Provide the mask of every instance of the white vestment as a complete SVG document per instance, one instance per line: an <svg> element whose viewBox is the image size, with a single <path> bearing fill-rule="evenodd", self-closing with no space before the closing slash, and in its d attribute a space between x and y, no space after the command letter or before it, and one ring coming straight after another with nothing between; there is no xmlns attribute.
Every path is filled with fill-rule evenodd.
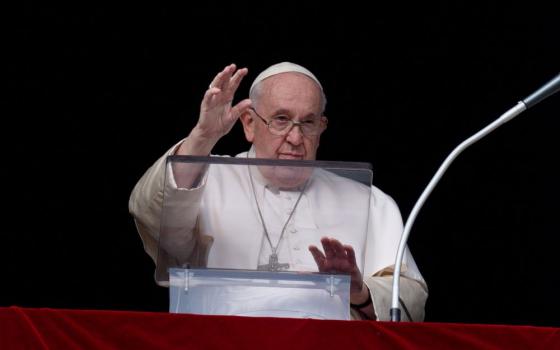
<svg viewBox="0 0 560 350"><path fill-rule="evenodd" d="M374 186L368 187L317 168L305 186L299 199L301 191L284 190L270 186L254 165L251 169L252 177L248 176L249 166L211 165L198 185L191 189L178 188L169 166L166 179L166 156L174 152L175 147L148 170L136 186L131 196L129 208L134 217L146 250L155 261L157 257L163 199L165 195L165 217L161 232L165 232L165 239L170 245L164 247L174 261L219 268L256 269L258 265L266 264L272 249L264 234L264 227L269 232L270 242L278 247L279 263L289 263L289 271L318 271L308 247L311 243L321 248L320 238L326 236L334 238L354 248L358 265L370 290L377 319L388 320L391 297L392 270L403 227L399 209L393 199ZM427 296L427 287L410 253L407 248L403 262L401 285L401 297L414 322L424 319L424 307ZM287 221L284 235L279 239ZM237 157L247 157L246 152ZM263 221L258 213L260 208Z"/></svg>

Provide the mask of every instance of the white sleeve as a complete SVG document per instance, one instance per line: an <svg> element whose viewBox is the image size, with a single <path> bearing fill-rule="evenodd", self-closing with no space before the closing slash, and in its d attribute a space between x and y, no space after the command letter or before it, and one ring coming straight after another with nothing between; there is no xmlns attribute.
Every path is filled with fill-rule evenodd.
<svg viewBox="0 0 560 350"><path fill-rule="evenodd" d="M401 310L401 320L417 322L423 321L425 316L425 305L428 295L428 290L424 283L408 278L401 276L400 283L400 289L399 306ZM376 319L380 321L390 321L390 311L392 299L392 285L393 275L387 276L375 276L364 279L369 289L372 297Z"/></svg>
<svg viewBox="0 0 560 350"><path fill-rule="evenodd" d="M203 185L193 189L178 189L173 178L170 164L166 172L166 161L168 156L174 154L175 150L181 143L178 143L152 165L141 178L132 191L129 201L129 211L134 217L137 229L143 242L145 251L157 264L158 244L161 229L165 230L166 234L173 235L172 240L177 244L173 246L173 254L179 254L183 258L190 255L195 245L193 232L196 223L203 191ZM164 196L166 209L165 227L161 227ZM171 239L165 240L171 242Z"/></svg>
<svg viewBox="0 0 560 350"><path fill-rule="evenodd" d="M390 320L389 310L391 306L392 292L392 273L394 269L394 264L398 247L403 230L403 225L401 215L397 205L392 198L375 187L372 187L372 198L366 255L364 269L364 280L371 293L377 320ZM423 321L424 317L424 309L428 294L428 288L408 248L407 248L404 256L400 282L401 316L403 320Z"/></svg>

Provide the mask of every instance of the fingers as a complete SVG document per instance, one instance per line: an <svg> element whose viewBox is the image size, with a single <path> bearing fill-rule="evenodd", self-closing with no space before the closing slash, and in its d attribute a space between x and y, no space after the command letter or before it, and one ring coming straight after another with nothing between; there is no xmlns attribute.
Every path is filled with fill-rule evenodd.
<svg viewBox="0 0 560 350"><path fill-rule="evenodd" d="M344 245L344 249L346 253L348 260L352 265L357 267L357 264L354 250L352 246L348 245Z"/></svg>
<svg viewBox="0 0 560 350"><path fill-rule="evenodd" d="M355 251L351 245L344 245L338 240L333 238L323 237L321 243L324 251L324 255L315 245L310 245L309 249L318 267L320 272L330 272L349 273L352 275L352 279L361 282L361 274L356 261Z"/></svg>
<svg viewBox="0 0 560 350"><path fill-rule="evenodd" d="M232 101L235 93L242 79L249 71L245 68L237 70L235 63L225 67L225 68L215 76L205 93L201 103L200 110L199 119L196 127L199 135L205 135L205 138L217 140L228 133L229 133L236 121L251 105L251 100L245 99L232 108Z"/></svg>
<svg viewBox="0 0 560 350"><path fill-rule="evenodd" d="M327 263L325 255L315 246L314 245L310 245L308 249L311 253L318 267L319 272L326 272L326 263Z"/></svg>
<svg viewBox="0 0 560 350"><path fill-rule="evenodd" d="M224 68L224 70L217 74L210 84L208 89L206 91L200 107L204 110L208 110L218 106L224 106L230 104L233 99L234 95L242 80L248 73L248 69L244 68L236 70L236 64L232 64ZM244 112L242 108L239 112Z"/></svg>
<svg viewBox="0 0 560 350"><path fill-rule="evenodd" d="M209 89L217 88L221 90L223 90L223 86L227 80L228 83L233 73L234 72L236 68L236 64L231 64L227 66L224 69L216 75L212 81L209 86Z"/></svg>
<svg viewBox="0 0 560 350"><path fill-rule="evenodd" d="M341 242L333 238L323 237L321 241L325 254L328 259L340 258L341 259L346 259L347 255L344 247Z"/></svg>
<svg viewBox="0 0 560 350"><path fill-rule="evenodd" d="M246 76L248 72L248 68L244 68L237 70L236 64L232 64L227 66L219 73L215 77L212 81L209 86L209 90L217 89L227 93L233 95L237 89L244 76Z"/></svg>
<svg viewBox="0 0 560 350"><path fill-rule="evenodd" d="M252 103L250 99L246 99L242 101L241 101L233 107L231 111L234 118L237 119L250 107Z"/></svg>
<svg viewBox="0 0 560 350"><path fill-rule="evenodd" d="M230 78L228 92L232 94L233 95L239 86L239 85L243 78L247 75L248 71L248 69L247 68L244 68L237 70L234 75Z"/></svg>
<svg viewBox="0 0 560 350"><path fill-rule="evenodd" d="M324 237L321 239L321 243L327 259L332 259L336 256L334 247L332 246L331 239L326 237Z"/></svg>
<svg viewBox="0 0 560 350"><path fill-rule="evenodd" d="M236 67L235 64L230 64L232 65L227 66L219 73L215 77L210 84L204 95L201 106L203 110L211 109L216 105L225 103L225 101L220 101L223 100L219 98L220 94L223 90L225 82L229 82L232 74Z"/></svg>
<svg viewBox="0 0 560 350"><path fill-rule="evenodd" d="M217 94L222 91L218 88L215 87L207 89L204 95L203 101L208 101L212 98L211 97Z"/></svg>
<svg viewBox="0 0 560 350"><path fill-rule="evenodd" d="M215 99L214 97L222 91L218 88L214 87L207 90L204 95L201 105L201 109L202 111L210 109L215 105Z"/></svg>

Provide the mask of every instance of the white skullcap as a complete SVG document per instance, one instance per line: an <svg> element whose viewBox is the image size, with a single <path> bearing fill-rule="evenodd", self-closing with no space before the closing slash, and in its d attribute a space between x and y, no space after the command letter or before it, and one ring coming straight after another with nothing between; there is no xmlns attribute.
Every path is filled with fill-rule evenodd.
<svg viewBox="0 0 560 350"><path fill-rule="evenodd" d="M319 86L322 92L323 89L319 81L314 74L304 67L290 62L280 62L282 63L275 64L269 67L263 71L256 77L251 86L249 93L251 93L253 89L257 84L266 79L274 75L291 72L295 72L303 74L307 76L316 82Z"/></svg>

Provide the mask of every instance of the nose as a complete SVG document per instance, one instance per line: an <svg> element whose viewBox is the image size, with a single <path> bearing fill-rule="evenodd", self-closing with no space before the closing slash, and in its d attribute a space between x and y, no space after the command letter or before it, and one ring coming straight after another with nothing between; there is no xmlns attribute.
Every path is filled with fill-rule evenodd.
<svg viewBox="0 0 560 350"><path fill-rule="evenodd" d="M286 139L289 142L294 145L298 145L302 143L303 141L303 133L300 125L294 124L288 133Z"/></svg>

